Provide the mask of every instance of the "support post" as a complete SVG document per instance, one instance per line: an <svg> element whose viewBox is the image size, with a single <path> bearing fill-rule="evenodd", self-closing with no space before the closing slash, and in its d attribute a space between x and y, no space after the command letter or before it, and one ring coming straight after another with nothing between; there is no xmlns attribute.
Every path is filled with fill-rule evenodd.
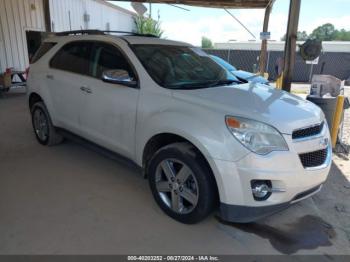
<svg viewBox="0 0 350 262"><path fill-rule="evenodd" d="M296 47L297 35L299 20L300 12L301 0L290 0L290 4L288 24L286 38L284 57L283 86L283 90L290 92L291 90L291 85L293 74L296 55Z"/></svg>
<svg viewBox="0 0 350 262"><path fill-rule="evenodd" d="M49 0L43 0L44 19L45 23L45 28L46 32L52 32L51 22L50 9L49 4Z"/></svg>
<svg viewBox="0 0 350 262"><path fill-rule="evenodd" d="M267 50L267 40L262 40L260 57L259 64L259 69L261 76L264 76L264 74L266 70ZM268 28L270 16L272 8L273 2L271 2L267 7L265 11L264 21L263 28L263 32L268 32Z"/></svg>

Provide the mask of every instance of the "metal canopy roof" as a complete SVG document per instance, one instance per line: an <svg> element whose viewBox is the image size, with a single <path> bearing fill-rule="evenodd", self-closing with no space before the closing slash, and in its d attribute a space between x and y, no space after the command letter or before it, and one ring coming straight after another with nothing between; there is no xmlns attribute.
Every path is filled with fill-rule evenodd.
<svg viewBox="0 0 350 262"><path fill-rule="evenodd" d="M154 3L177 4L181 4L186 5L206 7L217 8L266 8L272 0L215 0L217 1L211 0L206 0L208 1L200 0L130 0L130 2L150 3ZM120 0L113 0L116 1L122 1Z"/></svg>

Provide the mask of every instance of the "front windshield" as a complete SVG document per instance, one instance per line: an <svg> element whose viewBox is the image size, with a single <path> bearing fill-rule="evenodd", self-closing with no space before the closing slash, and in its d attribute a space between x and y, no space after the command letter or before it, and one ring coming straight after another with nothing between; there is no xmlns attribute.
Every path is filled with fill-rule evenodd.
<svg viewBox="0 0 350 262"><path fill-rule="evenodd" d="M178 89L188 89L205 88L234 83L239 83L239 80L225 69L212 60L205 52L198 48L183 46L151 45L133 45L132 48L136 55L152 78L154 80L160 85L167 88Z"/></svg>

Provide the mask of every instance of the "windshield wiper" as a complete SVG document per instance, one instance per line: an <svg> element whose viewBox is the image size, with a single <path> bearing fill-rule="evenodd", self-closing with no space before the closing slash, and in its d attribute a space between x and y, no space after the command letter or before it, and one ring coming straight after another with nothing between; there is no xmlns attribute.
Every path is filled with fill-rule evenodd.
<svg viewBox="0 0 350 262"><path fill-rule="evenodd" d="M244 83L238 80L228 79L224 79L226 80L219 80L209 85L209 87L213 87L226 85L230 85L234 83L238 83L239 84Z"/></svg>
<svg viewBox="0 0 350 262"><path fill-rule="evenodd" d="M208 82L199 82L195 83L189 83L177 84L169 85L166 87L173 89L193 89L206 88L208 86Z"/></svg>

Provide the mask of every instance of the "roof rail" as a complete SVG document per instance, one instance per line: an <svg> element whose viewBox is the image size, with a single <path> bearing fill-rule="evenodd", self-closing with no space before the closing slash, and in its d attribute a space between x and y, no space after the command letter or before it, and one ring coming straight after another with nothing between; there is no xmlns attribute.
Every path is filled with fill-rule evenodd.
<svg viewBox="0 0 350 262"><path fill-rule="evenodd" d="M149 37L153 37L157 38L159 37L153 34L142 34L133 32L123 31L100 31L106 34L122 34L129 35L138 36Z"/></svg>
<svg viewBox="0 0 350 262"><path fill-rule="evenodd" d="M102 31L98 30L76 30L72 31L66 31L55 33L57 36L61 36L76 35L103 35L104 33Z"/></svg>
<svg viewBox="0 0 350 262"><path fill-rule="evenodd" d="M141 34L133 32L123 31L111 31L93 30L76 30L72 31L66 31L55 33L56 36L60 36L79 35L103 35L110 34L108 35L115 34L129 35L136 36L149 37L153 37L158 38L158 36L151 34Z"/></svg>

